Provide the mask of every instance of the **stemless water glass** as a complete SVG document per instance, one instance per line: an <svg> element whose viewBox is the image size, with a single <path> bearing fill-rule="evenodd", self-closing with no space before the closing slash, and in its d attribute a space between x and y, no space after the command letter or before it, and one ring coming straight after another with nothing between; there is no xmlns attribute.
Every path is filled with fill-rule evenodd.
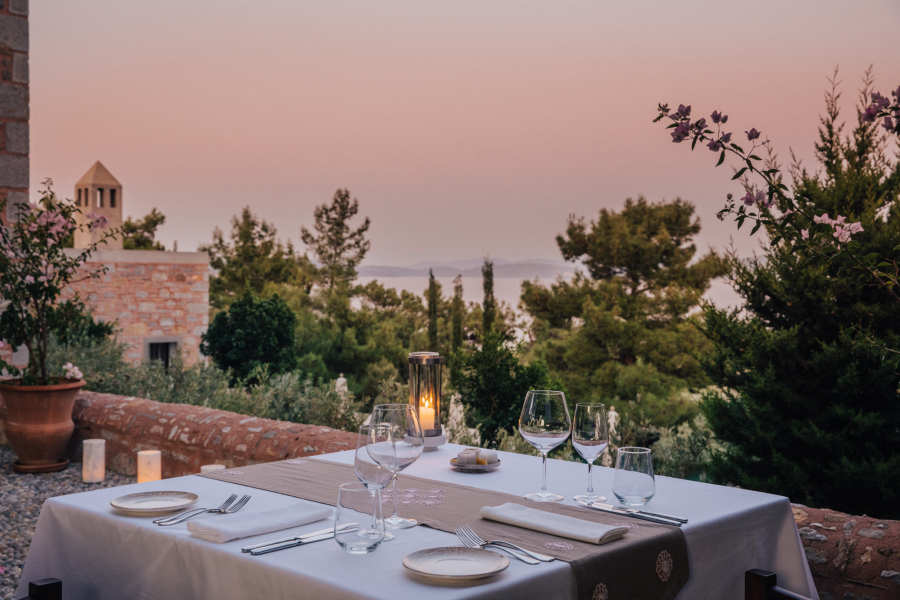
<svg viewBox="0 0 900 600"><path fill-rule="evenodd" d="M390 529L403 529L415 526L418 522L414 519L404 519L398 516L397 505L396 480L398 473L412 464L420 457L424 447L423 434L413 407L408 404L387 404L375 406L369 425L369 438L366 448L368 453L374 461L388 470L391 474L393 502L393 515L385 520L385 528Z"/></svg>
<svg viewBox="0 0 900 600"><path fill-rule="evenodd" d="M617 450L616 469L612 491L621 504L637 506L646 504L655 494L655 482L652 465L651 450L647 448L633 447L622 447Z"/></svg>
<svg viewBox="0 0 900 600"><path fill-rule="evenodd" d="M364 554L374 551L383 540L384 532L380 494L376 494L374 501L370 501L371 496L368 488L365 484L356 482L342 484L339 489L339 494L334 516L335 540L344 550L352 554ZM371 531L364 535L359 535L355 530L338 533L339 529L348 523L359 521L359 512L368 513L370 505L374 519Z"/></svg>
<svg viewBox="0 0 900 600"><path fill-rule="evenodd" d="M378 502L380 502L380 493L391 480L392 476L389 470L375 462L369 454L366 448L370 434L368 425L360 426L354 461L354 470L358 478L369 490L374 503L376 500L375 495L379 496ZM373 521L373 527L365 528L356 533L360 536L374 536L383 535L383 541L388 541L394 539L394 534L384 532L383 523L380 531Z"/></svg>
<svg viewBox="0 0 900 600"><path fill-rule="evenodd" d="M565 442L570 433L571 422L563 392L539 390L527 392L519 422L519 431L523 438L541 453L543 461L543 477L541 491L525 495L526 499L537 502L557 502L563 500L564 496L547 492L546 475L547 453L557 446Z"/></svg>
<svg viewBox="0 0 900 600"><path fill-rule="evenodd" d="M592 466L595 460L605 451L609 442L607 418L604 405L600 403L577 403L575 409L572 428L572 443L575 449L588 464L588 486L585 494L575 496L574 500L588 503L605 501L606 497L595 494L592 485Z"/></svg>

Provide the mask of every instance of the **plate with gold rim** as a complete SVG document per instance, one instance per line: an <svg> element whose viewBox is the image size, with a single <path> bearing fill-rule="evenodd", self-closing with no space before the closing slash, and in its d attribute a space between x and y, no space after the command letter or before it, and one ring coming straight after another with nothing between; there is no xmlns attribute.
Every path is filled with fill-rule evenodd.
<svg viewBox="0 0 900 600"><path fill-rule="evenodd" d="M153 492L142 492L127 495L113 499L110 503L114 508L136 514L151 514L175 511L189 507L199 501L199 496L193 493L178 491L157 491Z"/></svg>
<svg viewBox="0 0 900 600"><path fill-rule="evenodd" d="M404 557L402 563L408 569L420 575L430 578L451 581L461 581L479 579L492 576L506 569L509 565L509 560L501 554L477 548L461 547L442 547L418 551Z"/></svg>

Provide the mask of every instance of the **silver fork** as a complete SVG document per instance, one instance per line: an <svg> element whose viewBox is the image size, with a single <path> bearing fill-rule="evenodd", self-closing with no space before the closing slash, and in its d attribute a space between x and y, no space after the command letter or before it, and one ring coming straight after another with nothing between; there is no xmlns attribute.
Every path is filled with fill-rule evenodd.
<svg viewBox="0 0 900 600"><path fill-rule="evenodd" d="M190 509L179 514L154 520L153 523L158 524L162 524L168 521L180 518L190 514L190 516L212 510L224 510L237 498L237 494L232 494L224 503L215 509L199 508Z"/></svg>
<svg viewBox="0 0 900 600"><path fill-rule="evenodd" d="M465 546L475 548L482 548L486 546L495 547L508 553L518 559L527 564L534 565L540 564L540 561L531 558L520 554L510 549L503 546L487 544L488 543L479 543L472 539L468 535L462 527L457 527L454 531L459 539Z"/></svg>
<svg viewBox="0 0 900 600"><path fill-rule="evenodd" d="M482 540L468 525L463 525L460 529L473 541L480 546L488 545L502 547L510 547L522 552L533 558L542 562L551 562L555 560L554 557L533 552L506 541L499 540L489 541Z"/></svg>
<svg viewBox="0 0 900 600"><path fill-rule="evenodd" d="M236 503L225 509L218 508L204 511L207 513L216 514L230 514L239 511L251 498L248 494L239 499ZM204 513L196 513L177 520L161 523L158 525L167 526L177 524L185 521L193 517Z"/></svg>

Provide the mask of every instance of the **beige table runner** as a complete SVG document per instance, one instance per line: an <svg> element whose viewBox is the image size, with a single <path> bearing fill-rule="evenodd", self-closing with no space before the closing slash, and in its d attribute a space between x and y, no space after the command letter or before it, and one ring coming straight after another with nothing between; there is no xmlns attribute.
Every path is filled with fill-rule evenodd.
<svg viewBox="0 0 900 600"><path fill-rule="evenodd" d="M396 481L400 515L436 529L452 533L455 527L467 523L483 540L503 539L533 551L551 555L570 564L574 570L579 600L673 600L689 578L689 571L686 544L683 534L678 528L567 505L532 503L518 496L447 483L402 474ZM201 476L335 506L339 484L357 480L352 466L323 460L296 460L261 464L207 474ZM631 529L623 539L603 545L596 545L533 531L480 518L479 513L482 506L497 506L507 502L607 525L624 524ZM393 505L385 500L385 516L389 515Z"/></svg>

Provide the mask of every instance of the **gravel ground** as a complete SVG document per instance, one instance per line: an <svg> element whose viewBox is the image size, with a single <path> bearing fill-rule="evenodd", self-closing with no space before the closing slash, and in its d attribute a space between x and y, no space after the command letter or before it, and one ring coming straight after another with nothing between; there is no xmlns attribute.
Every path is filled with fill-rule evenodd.
<svg viewBox="0 0 900 600"><path fill-rule="evenodd" d="M13 600L42 504L48 498L86 491L135 483L136 477L118 475L107 471L106 482L89 484L81 481L81 463L70 465L66 470L47 474L21 474L13 472L11 466L16 457L8 447L0 446L0 600Z"/></svg>

